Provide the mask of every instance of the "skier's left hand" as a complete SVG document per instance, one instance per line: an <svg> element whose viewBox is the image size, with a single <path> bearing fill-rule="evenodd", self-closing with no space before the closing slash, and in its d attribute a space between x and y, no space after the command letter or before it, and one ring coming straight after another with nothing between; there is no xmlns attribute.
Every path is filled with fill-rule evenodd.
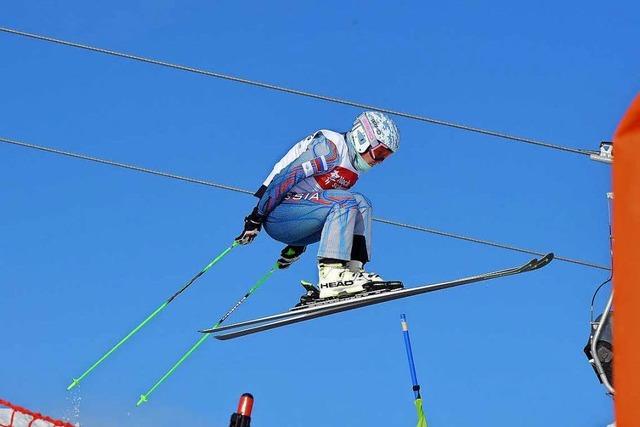
<svg viewBox="0 0 640 427"><path fill-rule="evenodd" d="M300 257L306 250L306 246L297 246L287 245L281 252L280 257L277 261L278 267L280 269L285 269L289 267L293 262L297 261Z"/></svg>
<svg viewBox="0 0 640 427"><path fill-rule="evenodd" d="M239 236L235 238L235 241L243 245L249 244L253 241L260 231L265 217L264 215L259 214L257 207L244 219L244 228L242 232Z"/></svg>

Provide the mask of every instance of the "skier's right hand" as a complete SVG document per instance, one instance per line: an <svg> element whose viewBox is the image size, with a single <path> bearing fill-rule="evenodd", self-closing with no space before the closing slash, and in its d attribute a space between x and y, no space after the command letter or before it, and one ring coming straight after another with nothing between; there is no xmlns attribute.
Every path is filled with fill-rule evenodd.
<svg viewBox="0 0 640 427"><path fill-rule="evenodd" d="M280 257L277 261L278 267L280 269L285 269L289 267L293 262L297 261L300 257L306 250L306 246L297 246L287 245L281 252Z"/></svg>
<svg viewBox="0 0 640 427"><path fill-rule="evenodd" d="M266 216L259 214L257 207L244 219L244 228L242 232L239 236L235 238L235 241L243 245L249 244L253 241L260 231L264 220Z"/></svg>

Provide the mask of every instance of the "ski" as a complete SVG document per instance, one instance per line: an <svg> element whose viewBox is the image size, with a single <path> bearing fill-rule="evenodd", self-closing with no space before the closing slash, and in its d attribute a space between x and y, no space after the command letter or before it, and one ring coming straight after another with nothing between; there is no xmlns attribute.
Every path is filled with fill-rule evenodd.
<svg viewBox="0 0 640 427"><path fill-rule="evenodd" d="M539 259L534 259L525 264L515 267L467 277L450 281L396 290L380 290L362 294L357 294L347 298L316 303L306 307L295 307L289 311L255 319L245 321L217 328L212 328L201 330L202 333L216 333L215 338L221 340L232 339L283 326L354 309L416 295L508 276L540 269L550 263L553 259L553 253L550 253Z"/></svg>

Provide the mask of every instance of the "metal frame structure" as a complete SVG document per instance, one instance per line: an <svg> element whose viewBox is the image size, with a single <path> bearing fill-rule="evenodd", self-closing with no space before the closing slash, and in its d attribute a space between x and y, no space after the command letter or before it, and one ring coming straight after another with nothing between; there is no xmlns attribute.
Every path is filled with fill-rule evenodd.
<svg viewBox="0 0 640 427"><path fill-rule="evenodd" d="M610 317L614 294L612 291L605 308L605 311L597 322L592 320L592 327L595 326L595 330L590 341L590 350L593 357L590 361L596 370L601 381L604 386L611 395L615 395L615 391L605 372L601 362L598 357L597 348L597 344L600 338L602 332Z"/></svg>

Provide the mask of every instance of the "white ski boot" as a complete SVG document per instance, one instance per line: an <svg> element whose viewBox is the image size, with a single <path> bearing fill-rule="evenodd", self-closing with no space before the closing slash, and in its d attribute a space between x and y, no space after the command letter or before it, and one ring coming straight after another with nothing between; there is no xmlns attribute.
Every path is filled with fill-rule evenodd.
<svg viewBox="0 0 640 427"><path fill-rule="evenodd" d="M347 266L352 273L359 275L365 278L368 283L375 282L373 283L382 282L386 282L381 276L376 273L372 272L366 272L363 267L363 263L361 261L351 260L347 262Z"/></svg>
<svg viewBox="0 0 640 427"><path fill-rule="evenodd" d="M371 281L361 274L352 272L346 265L335 263L318 263L319 275L319 280L318 284L319 292L319 298L323 299L341 297L347 296L359 293L365 290L364 285Z"/></svg>

